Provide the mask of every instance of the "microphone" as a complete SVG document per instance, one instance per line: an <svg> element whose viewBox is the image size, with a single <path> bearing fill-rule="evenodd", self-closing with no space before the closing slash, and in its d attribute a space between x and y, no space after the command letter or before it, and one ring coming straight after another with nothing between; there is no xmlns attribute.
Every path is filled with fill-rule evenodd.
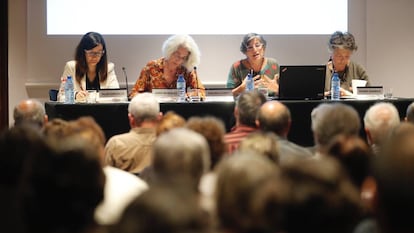
<svg viewBox="0 0 414 233"><path fill-rule="evenodd" d="M128 81L127 77L126 68L125 67L122 67L123 72L125 79L126 87L127 97L129 100L129 96Z"/></svg>
<svg viewBox="0 0 414 233"><path fill-rule="evenodd" d="M193 67L196 81L196 87L194 88L198 89L198 81L197 68L195 65L194 68Z"/></svg>

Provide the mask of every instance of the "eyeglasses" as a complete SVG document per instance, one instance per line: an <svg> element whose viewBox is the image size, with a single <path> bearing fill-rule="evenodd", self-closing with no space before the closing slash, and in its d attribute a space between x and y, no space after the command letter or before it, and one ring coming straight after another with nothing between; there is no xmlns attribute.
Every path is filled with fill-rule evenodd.
<svg viewBox="0 0 414 233"><path fill-rule="evenodd" d="M182 61L180 60L184 61L188 60L189 54L185 56L182 56L182 57L176 52L171 55L176 59Z"/></svg>
<svg viewBox="0 0 414 233"><path fill-rule="evenodd" d="M84 50L86 55L90 57L99 57L104 56L102 55L106 52L104 50L102 51L95 52L90 50Z"/></svg>
<svg viewBox="0 0 414 233"><path fill-rule="evenodd" d="M260 49L264 46L263 45L262 43L256 43L258 44L254 44L253 46L247 46L247 51L252 51L254 49Z"/></svg>

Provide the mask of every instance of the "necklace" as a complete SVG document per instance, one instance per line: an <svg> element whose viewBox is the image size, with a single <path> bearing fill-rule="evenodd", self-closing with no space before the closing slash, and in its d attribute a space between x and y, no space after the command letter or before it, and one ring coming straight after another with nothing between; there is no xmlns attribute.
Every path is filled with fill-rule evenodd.
<svg viewBox="0 0 414 233"><path fill-rule="evenodd" d="M250 69L253 69L253 71L258 72L260 72L262 68L264 60L264 59L263 57L260 61L260 63L251 63L249 59L246 60Z"/></svg>

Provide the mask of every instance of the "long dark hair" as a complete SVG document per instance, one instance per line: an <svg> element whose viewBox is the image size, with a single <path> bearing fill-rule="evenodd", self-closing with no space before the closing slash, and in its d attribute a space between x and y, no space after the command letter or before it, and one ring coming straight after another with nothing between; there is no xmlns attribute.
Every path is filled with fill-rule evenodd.
<svg viewBox="0 0 414 233"><path fill-rule="evenodd" d="M106 81L107 77L108 68L107 67L108 63L107 59L106 46L104 39L101 34L94 32L88 32L83 36L76 49L75 57L76 63L76 81L80 84L82 77L87 73L88 69L85 56L85 50L90 50L97 46L101 44L104 52L99 61L97 65L97 70L99 77L100 82Z"/></svg>

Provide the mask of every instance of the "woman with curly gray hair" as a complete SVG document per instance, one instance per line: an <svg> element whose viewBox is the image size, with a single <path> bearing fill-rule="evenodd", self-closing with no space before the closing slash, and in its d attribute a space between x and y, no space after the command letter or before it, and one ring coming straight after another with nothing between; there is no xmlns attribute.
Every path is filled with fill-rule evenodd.
<svg viewBox="0 0 414 233"><path fill-rule="evenodd" d="M204 90L204 87L197 75L195 67L200 63L200 52L197 45L191 36L187 35L172 35L163 44L162 49L163 57L149 62L147 64L141 71L140 75L135 84L130 94L130 98L134 96L138 93L147 92L151 92L153 88L175 89L177 80L179 75L182 74L186 82L186 86L191 88Z"/></svg>
<svg viewBox="0 0 414 233"><path fill-rule="evenodd" d="M369 85L369 81L367 73L365 69L360 65L350 60L354 51L356 51L358 47L357 47L354 36L350 32L345 32L335 31L331 36L328 43L328 47L330 54L330 58L327 64L326 74L325 89L325 94L329 94L331 83L331 79L334 72L338 73L340 79L341 87L341 96L346 95L352 95L352 80L355 79L363 80L367 81L367 85Z"/></svg>

